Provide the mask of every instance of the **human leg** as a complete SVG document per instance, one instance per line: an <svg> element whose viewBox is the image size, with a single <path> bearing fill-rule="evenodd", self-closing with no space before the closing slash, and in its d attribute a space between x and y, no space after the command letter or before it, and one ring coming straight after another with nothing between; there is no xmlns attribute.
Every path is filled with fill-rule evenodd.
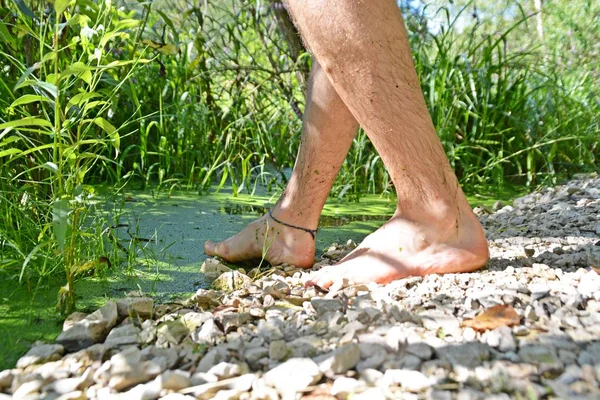
<svg viewBox="0 0 600 400"><path fill-rule="evenodd" d="M299 152L292 175L284 192L272 211L274 217L281 221L310 229L316 229L321 211L337 174L343 162L358 128L358 124L331 85L327 76L315 60L307 94L307 103ZM301 267L312 267L315 250L315 241L308 233L279 224L266 215L250 224L235 236L216 244L210 241L205 243L205 252L212 257L216 255L233 262L261 257L264 245L268 248L266 260L274 264L285 262ZM268 232L267 239L263 236Z"/></svg>
<svg viewBox="0 0 600 400"><path fill-rule="evenodd" d="M350 255L340 265L326 268L313 276L311 283L327 287L337 278L346 278L355 282L377 281L384 282L410 275L467 271L479 268L487 261L488 251L483 230L473 213L460 187L437 136L426 106L414 66L402 17L394 0L288 0L288 8L306 43L330 79L333 86L350 111L365 130L381 156L389 172L398 196L398 207L391 220L369 237Z"/></svg>

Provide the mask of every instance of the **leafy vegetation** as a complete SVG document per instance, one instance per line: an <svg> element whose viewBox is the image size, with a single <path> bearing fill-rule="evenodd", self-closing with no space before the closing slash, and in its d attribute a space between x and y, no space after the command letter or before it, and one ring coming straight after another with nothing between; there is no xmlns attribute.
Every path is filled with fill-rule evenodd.
<svg viewBox="0 0 600 400"><path fill-rule="evenodd" d="M128 2L115 1L57 0L51 4L38 0L0 0L0 210L0 270L30 286L63 272L66 280L59 294L58 308L65 313L74 309L74 283L82 275L121 263L124 253L110 232L114 222L93 210L99 183L113 193L126 185L159 190L189 189L201 193L229 184L235 193L252 192L258 184L279 190L293 164L299 141L304 88L311 61L295 35L279 3L248 0ZM457 175L467 190L500 190L512 184L534 187L572 173L598 169L598 72L592 64L598 58L599 4L591 1L555 1L532 13L528 2L474 2L402 3L417 68L434 123ZM393 193L389 176L363 131L359 133L332 191L332 196L356 198L364 193ZM577 16L569 11L577 2Z"/></svg>

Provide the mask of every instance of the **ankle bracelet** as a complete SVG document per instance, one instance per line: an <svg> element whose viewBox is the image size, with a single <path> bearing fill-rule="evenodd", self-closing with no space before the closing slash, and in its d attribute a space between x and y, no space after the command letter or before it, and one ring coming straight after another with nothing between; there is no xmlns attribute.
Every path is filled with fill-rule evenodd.
<svg viewBox="0 0 600 400"><path fill-rule="evenodd" d="M277 219L273 216L271 208L270 210L269 208L268 213L269 217L276 222L282 225L299 230L305 231L306 232L310 234L314 241L315 239L316 241L316 236L318 229L310 229L290 224Z"/></svg>

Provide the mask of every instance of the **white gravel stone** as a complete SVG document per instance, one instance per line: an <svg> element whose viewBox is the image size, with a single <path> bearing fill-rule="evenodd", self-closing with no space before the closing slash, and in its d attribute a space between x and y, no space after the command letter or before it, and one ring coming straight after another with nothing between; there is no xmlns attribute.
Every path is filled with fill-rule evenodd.
<svg viewBox="0 0 600 400"><path fill-rule="evenodd" d="M292 358L265 373L264 378L267 384L275 388L282 393L294 393L303 391L310 386L318 382L322 378L322 373L319 367L313 360L306 358Z"/></svg>
<svg viewBox="0 0 600 400"><path fill-rule="evenodd" d="M428 388L435 384L436 381L426 376L422 373L418 371L399 369L388 369L385 373L382 379L386 384L392 385L394 384L399 385L404 389L411 392L419 392Z"/></svg>
<svg viewBox="0 0 600 400"><path fill-rule="evenodd" d="M527 345L520 348L518 354L522 361L533 364L556 364L560 363L557 356L555 349L549 346L543 345Z"/></svg>
<svg viewBox="0 0 600 400"><path fill-rule="evenodd" d="M33 347L22 357L17 362L17 368L21 368L23 369L31 365L44 363L57 360L61 358L64 352L64 347L59 344L38 344ZM0 387L4 385L0 381Z"/></svg>
<svg viewBox="0 0 600 400"><path fill-rule="evenodd" d="M101 383L107 383L109 387L117 391L121 391L130 388L136 384L145 382L155 377L162 372L161 366L151 360L147 361L142 361L142 354L138 348L132 346L127 348L111 357L110 361L106 361L96 372L94 376L95 381Z"/></svg>
<svg viewBox="0 0 600 400"><path fill-rule="evenodd" d="M203 263L200 268L200 272L206 276L208 280L213 280L220 276L223 273L232 271L230 268L218 260L213 258L207 258Z"/></svg>
<svg viewBox="0 0 600 400"><path fill-rule="evenodd" d="M412 343L412 344L408 345L406 349L407 353L414 355L418 357L422 360L430 360L433 355L433 351L432 347L425 343L422 342Z"/></svg>
<svg viewBox="0 0 600 400"><path fill-rule="evenodd" d="M388 399L382 388L370 388L352 397L353 400L384 400Z"/></svg>
<svg viewBox="0 0 600 400"><path fill-rule="evenodd" d="M75 377L73 378L65 378L56 380L48 385L44 387L44 391L50 391L54 392L59 395L67 394L76 391L82 383L82 377Z"/></svg>
<svg viewBox="0 0 600 400"><path fill-rule="evenodd" d="M118 317L116 304L112 301L108 301L106 305L87 316L80 321L76 322L70 327L59 335L56 340L60 344L61 344L69 351L76 351L91 346L92 344L102 342L108 333L115 325Z"/></svg>
<svg viewBox="0 0 600 400"><path fill-rule="evenodd" d="M242 371L239 365L231 363L225 362L221 362L211 368L207 373L216 377L220 380L232 378L241 375Z"/></svg>
<svg viewBox="0 0 600 400"><path fill-rule="evenodd" d="M252 280L247 275L243 274L238 271L232 270L234 271L225 272L220 275L213 283L213 287L218 290L231 291L235 290L240 289L245 286L252 284Z"/></svg>
<svg viewBox="0 0 600 400"><path fill-rule="evenodd" d="M436 348L436 353L439 358L448 362L453 366L458 365L470 368L474 368L490 358L489 346L476 342L460 345L449 345Z"/></svg>
<svg viewBox="0 0 600 400"><path fill-rule="evenodd" d="M354 394L360 391L365 387L364 383L363 383L356 379L342 376L335 379L330 391L331 395L336 396L341 396L346 397L352 394Z"/></svg>
<svg viewBox="0 0 600 400"><path fill-rule="evenodd" d="M327 299L323 298L313 297L311 300L311 304L317 313L319 315L323 315L330 312L342 311L343 307L341 301L337 299Z"/></svg>
<svg viewBox="0 0 600 400"><path fill-rule="evenodd" d="M360 350L358 344L352 343L340 347L331 352L318 357L314 360L318 363L320 369L324 374L329 375L343 374L350 369L356 366L360 359Z"/></svg>
<svg viewBox="0 0 600 400"><path fill-rule="evenodd" d="M167 370L162 373L156 377L156 380L162 389L166 389L176 391L183 389L187 387L191 386L190 375L189 371L175 370Z"/></svg>
<svg viewBox="0 0 600 400"><path fill-rule="evenodd" d="M360 372L360 378L368 384L370 385L374 385L381 379L382 379L384 374L380 371L376 369L366 369Z"/></svg>
<svg viewBox="0 0 600 400"><path fill-rule="evenodd" d="M226 349L222 347L214 347L206 353L204 357L200 361L197 368L197 372L207 372L213 367L222 361L224 361L228 358L228 354Z"/></svg>
<svg viewBox="0 0 600 400"><path fill-rule="evenodd" d="M582 366L587 364L590 365L600 365L600 342L596 342L594 343L590 343L579 355L577 359L578 364ZM600 375L598 379L600 382Z"/></svg>
<svg viewBox="0 0 600 400"><path fill-rule="evenodd" d="M437 331L442 328L444 335L460 336L462 332L459 320L454 316L438 310L429 310L419 314L422 320L423 325L427 330Z"/></svg>
<svg viewBox="0 0 600 400"><path fill-rule="evenodd" d="M274 361L282 361L286 359L291 353L291 348L287 345L285 341L281 340L275 340L271 342L269 348L269 358Z"/></svg>
<svg viewBox="0 0 600 400"><path fill-rule="evenodd" d="M17 390L13 392L12 397L15 400L38 398L38 394L37 396L31 396L39 392L42 387L43 383L41 380L34 380L27 382L23 383Z"/></svg>
<svg viewBox="0 0 600 400"><path fill-rule="evenodd" d="M196 343L201 344L213 344L217 342L224 334L216 324L213 318L206 320L202 325L201 328L196 330L192 331L191 335L191 339Z"/></svg>
<svg viewBox="0 0 600 400"><path fill-rule="evenodd" d="M136 317L147 318L151 316L153 312L154 302L153 298L147 297L128 297L130 298L118 299L116 302L118 315L121 317Z"/></svg>
<svg viewBox="0 0 600 400"><path fill-rule="evenodd" d="M86 394L82 391L81 390L77 390L72 392L61 395L55 399L58 400L83 400L87 399L87 398Z"/></svg>
<svg viewBox="0 0 600 400"><path fill-rule="evenodd" d="M0 391L6 390L7 389L11 387L15 373L13 370L3 370L5 371L0 371Z"/></svg>
<svg viewBox="0 0 600 400"><path fill-rule="evenodd" d="M217 377L204 372L197 372L190 377L190 382L191 386L197 386L202 385L208 383L214 383L218 381Z"/></svg>
<svg viewBox="0 0 600 400"><path fill-rule="evenodd" d="M351 285L341 281L326 293L302 286L307 273L291 266L274 267L268 275L254 269L250 275L262 277L240 288L232 270L217 260L208 259L203 267L207 274L224 275L225 291L201 289L187 301L158 305L133 312L138 298L121 299L92 314L72 314L65 322L61 340L67 354L51 351L49 347L33 348L20 362L21 369L0 371L0 393L20 392L24 398L56 397L110 399L153 399L166 395L173 398L226 399L292 399L317 389L329 388L338 398L367 399L401 398L464 399L546 398L548 386L556 398L600 398L600 277L594 267L600 262L600 241L595 231L600 220L600 178L590 176L553 189L541 189L498 211L475 209L487 233L491 257L486 269L470 273L404 278L386 285ZM485 309L500 304L511 305L521 318L522 325L498 328L480 332L460 325L465 319L473 319ZM329 258L340 256L352 247L334 245L328 251ZM326 258L315 267L330 265L337 260ZM67 332L78 340L63 342ZM116 328L117 315L126 319Z"/></svg>
<svg viewBox="0 0 600 400"><path fill-rule="evenodd" d="M111 330L104 342L105 345L109 347L115 347L119 346L136 344L142 342L141 329L137 327L132 324L126 324L115 328Z"/></svg>
<svg viewBox="0 0 600 400"><path fill-rule="evenodd" d="M170 393L166 395L161 397L161 400L195 400L195 397L178 393Z"/></svg>

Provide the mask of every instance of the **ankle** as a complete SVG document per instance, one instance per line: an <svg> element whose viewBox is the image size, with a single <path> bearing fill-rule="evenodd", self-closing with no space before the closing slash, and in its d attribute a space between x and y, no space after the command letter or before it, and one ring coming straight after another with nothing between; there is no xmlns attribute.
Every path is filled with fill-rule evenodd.
<svg viewBox="0 0 600 400"><path fill-rule="evenodd" d="M438 226L449 224L449 221L453 221L459 218L460 214L460 208L457 203L444 200L426 201L427 200L415 201L411 199L405 201L399 199L396 211L394 215L407 220L417 223Z"/></svg>
<svg viewBox="0 0 600 400"><path fill-rule="evenodd" d="M318 228L320 213L316 213L305 205L301 206L294 206L293 203L280 199L277 203L271 210L272 216L278 220L289 224L311 230L315 230Z"/></svg>
<svg viewBox="0 0 600 400"><path fill-rule="evenodd" d="M484 234L480 224L462 193L460 193L461 198L451 201L444 199L438 199L435 201L424 201L416 203L399 202L397 209L394 216L411 222L423 228L428 233L427 236L431 236L443 240L449 238L455 237L466 230L473 232L475 229L483 238Z"/></svg>
<svg viewBox="0 0 600 400"><path fill-rule="evenodd" d="M289 228L293 230L306 232L307 233L311 236L313 240L316 240L317 230L318 229L312 229L286 222L281 220L273 215L273 211L269 209L268 213L268 217L277 224L278 224L284 227Z"/></svg>

